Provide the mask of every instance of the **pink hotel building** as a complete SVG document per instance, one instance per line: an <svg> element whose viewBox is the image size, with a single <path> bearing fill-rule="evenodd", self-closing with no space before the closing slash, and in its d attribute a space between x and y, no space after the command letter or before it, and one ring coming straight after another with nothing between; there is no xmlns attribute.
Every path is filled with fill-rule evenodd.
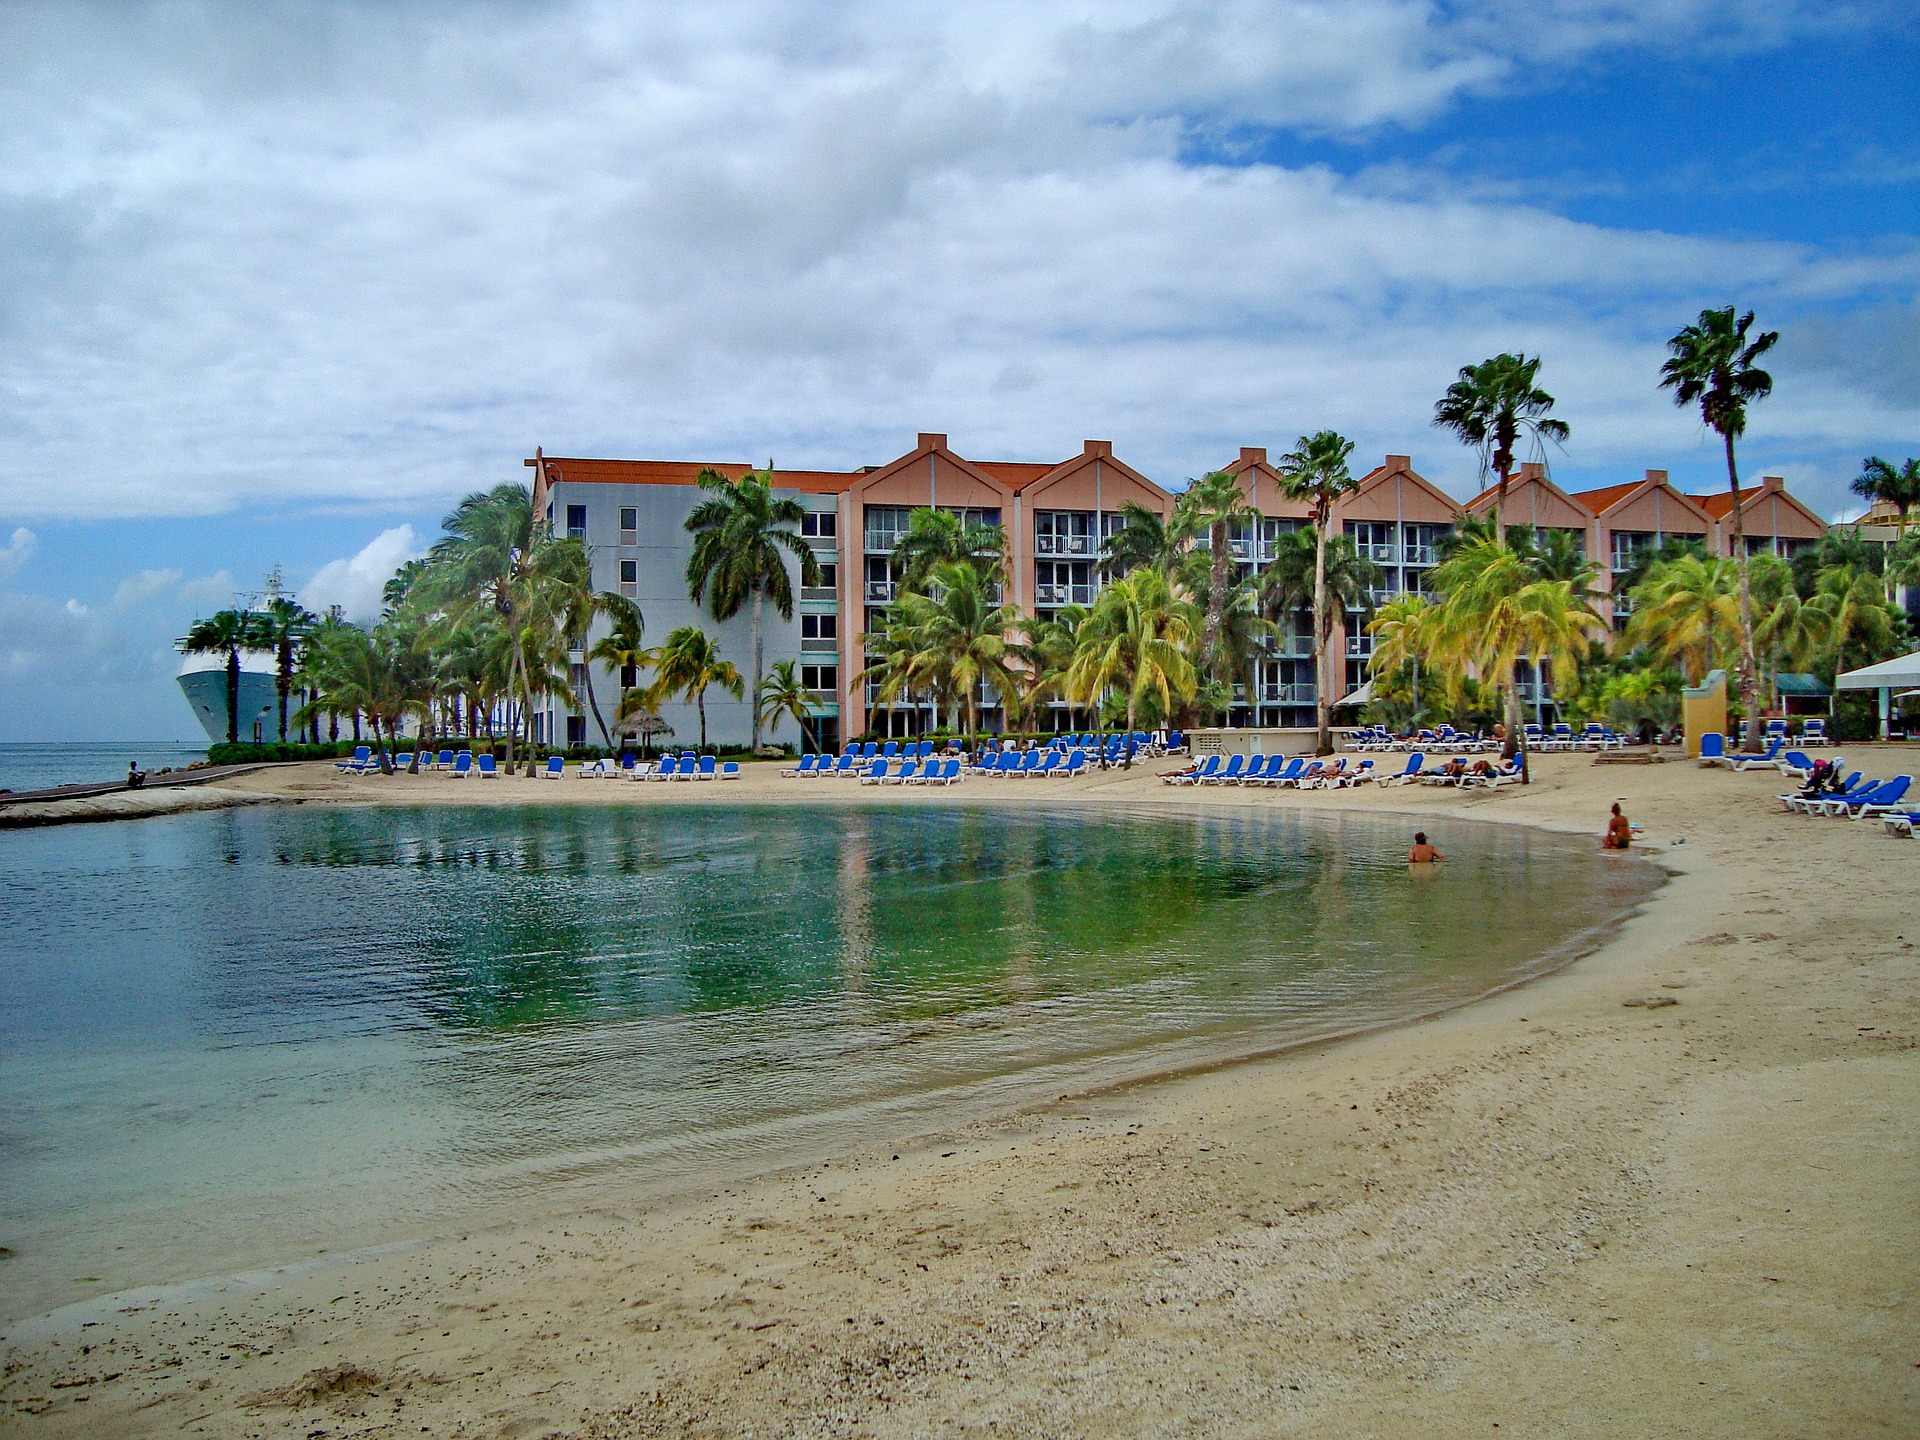
<svg viewBox="0 0 1920 1440"><path fill-rule="evenodd" d="M871 686L862 684L860 634L880 629L898 579L889 557L914 508L934 506L1005 528L1011 560L1009 601L1039 615L1091 602L1101 586L1096 561L1127 500L1168 515L1176 496L1114 455L1111 442L1087 440L1080 453L1053 464L974 460L953 452L945 435L922 433L913 449L888 463L845 472L775 470L775 487L799 500L808 513L801 530L823 567L822 585L798 590L791 623L769 613L763 642L767 663L795 659L815 700L814 736L828 748L862 733L915 734L935 723L930 704L879 705ZM595 585L639 602L651 644L679 625L701 624L746 675L751 649L745 614L719 625L688 598L684 572L692 543L683 523L698 500L698 463L551 457L535 451L533 503L559 533L578 536L590 547ZM1535 466L1526 466L1508 488L1506 522L1573 531L1600 566L1602 589L1631 563L1635 550L1674 535L1697 538L1714 553L1731 553L1730 496L1682 494L1654 469L1637 482L1569 495ZM1462 505L1414 471L1409 456L1389 454L1336 510L1336 522L1383 572L1375 600L1428 591L1441 539L1461 517L1491 511L1491 491ZM1312 726L1315 689L1311 627L1303 613L1277 638L1233 716L1240 725ZM1286 499L1266 450L1248 446L1221 468L1236 476L1263 519L1232 538L1234 556L1246 572L1265 568L1279 533L1305 525L1306 507ZM1749 550L1784 554L1825 534L1826 524L1771 476L1741 494ZM738 744L749 738L748 704L712 691L708 697L710 739ZM597 743L594 721L553 701L540 720L545 734L568 743ZM1356 622L1334 635L1346 658L1344 694L1364 682L1371 641ZM666 704L661 712L682 742L698 733L691 705ZM637 677L605 673L594 680L610 719L612 697ZM1058 706L1041 728L1069 728L1066 708ZM721 463L711 468L736 477L749 466ZM1536 703L1548 704L1547 686L1531 680Z"/></svg>

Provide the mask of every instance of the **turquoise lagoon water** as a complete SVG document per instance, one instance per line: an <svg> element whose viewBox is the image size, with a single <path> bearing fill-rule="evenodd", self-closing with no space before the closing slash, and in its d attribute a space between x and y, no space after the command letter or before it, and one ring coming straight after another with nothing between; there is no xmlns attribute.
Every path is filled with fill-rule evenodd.
<svg viewBox="0 0 1920 1440"><path fill-rule="evenodd" d="M1514 829L1463 826L1444 836L1445 874L1410 879L1403 822L1274 815L1003 811L926 807L266 808L0 834L8 923L0 933L0 1246L0 1315L30 1314L78 1298L361 1246L619 1190L706 1182L1121 1077L1423 1011L1535 973L1632 907L1653 885L1651 867L1610 863L1590 845Z"/></svg>
<svg viewBox="0 0 1920 1440"><path fill-rule="evenodd" d="M0 742L0 789L19 792L80 783L104 783L125 779L129 761L137 760L144 771L155 771L165 767L180 769L206 758L207 746L203 743L156 741L112 741L104 742Z"/></svg>

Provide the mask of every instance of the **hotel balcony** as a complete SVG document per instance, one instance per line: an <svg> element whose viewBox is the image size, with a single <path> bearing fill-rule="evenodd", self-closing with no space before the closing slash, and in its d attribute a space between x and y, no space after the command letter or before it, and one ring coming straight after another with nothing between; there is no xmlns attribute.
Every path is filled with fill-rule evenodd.
<svg viewBox="0 0 1920 1440"><path fill-rule="evenodd" d="M869 580L864 582L864 593L866 601L870 603L883 604L891 603L895 597L898 587L897 582Z"/></svg>
<svg viewBox="0 0 1920 1440"><path fill-rule="evenodd" d="M1255 687L1260 704L1314 704L1317 688L1312 682L1302 683L1266 683Z"/></svg>
<svg viewBox="0 0 1920 1440"><path fill-rule="evenodd" d="M1398 563L1398 546L1390 544L1366 544L1356 545L1356 550L1361 556L1377 564L1390 565Z"/></svg>
<svg viewBox="0 0 1920 1440"><path fill-rule="evenodd" d="M1368 633L1350 633L1346 637L1346 655L1350 658L1370 658L1374 652L1376 638Z"/></svg>
<svg viewBox="0 0 1920 1440"><path fill-rule="evenodd" d="M1404 563L1408 565L1430 566L1439 563L1439 554L1436 547L1429 545L1407 545L1404 552Z"/></svg>
<svg viewBox="0 0 1920 1440"><path fill-rule="evenodd" d="M802 586L799 592L800 600L808 602L835 602L838 598L837 588L832 586L822 586L816 587Z"/></svg>
<svg viewBox="0 0 1920 1440"><path fill-rule="evenodd" d="M1079 535L1041 535L1035 536L1034 555L1041 557L1069 556L1074 557L1090 557L1096 553L1097 544L1093 536Z"/></svg>
<svg viewBox="0 0 1920 1440"><path fill-rule="evenodd" d="M1099 588L1095 585L1053 584L1036 584L1034 602L1037 607L1088 606L1092 604Z"/></svg>

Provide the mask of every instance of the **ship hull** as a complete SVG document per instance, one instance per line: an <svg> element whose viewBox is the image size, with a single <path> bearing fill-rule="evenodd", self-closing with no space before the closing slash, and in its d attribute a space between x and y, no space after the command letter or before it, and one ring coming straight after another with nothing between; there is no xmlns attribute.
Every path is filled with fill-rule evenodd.
<svg viewBox="0 0 1920 1440"><path fill-rule="evenodd" d="M252 657L243 657L243 667L239 676L238 737L241 743L278 740L278 704L275 672L251 667ZM177 677L183 694L212 743L225 743L228 737L227 680L224 660L215 667L187 669ZM290 696L290 709L299 703Z"/></svg>

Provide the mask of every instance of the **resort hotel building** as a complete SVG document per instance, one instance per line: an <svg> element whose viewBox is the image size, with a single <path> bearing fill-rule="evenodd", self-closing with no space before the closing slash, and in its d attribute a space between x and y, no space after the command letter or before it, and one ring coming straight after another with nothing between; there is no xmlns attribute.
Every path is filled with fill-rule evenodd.
<svg viewBox="0 0 1920 1440"><path fill-rule="evenodd" d="M888 463L847 471L773 470L773 484L807 511L800 531L822 566L819 586L795 589L795 614L785 622L769 607L763 617L764 664L795 660L812 701L811 743L830 750L860 735L909 736L935 728L932 700L880 703L876 684L859 680L867 664L859 637L881 631L900 577L890 557L915 508L934 507L1004 531L1010 559L1007 602L1038 616L1092 603L1103 583L1098 566L1103 544L1124 525L1121 506L1130 501L1166 517L1177 497L1115 454L1111 442L1089 439L1078 453L1054 464L972 459L954 452L943 434L922 433L912 449ZM533 470L533 504L557 534L579 537L592 555L594 586L638 603L652 646L679 625L701 626L751 685L750 618L745 611L722 624L689 598L685 572L693 544L684 522L703 497L695 478L706 467L735 479L753 468L740 463L572 458L537 453L524 463ZM1732 554L1731 495L1684 495L1657 469L1637 481L1585 492L1563 492L1538 465L1525 465L1508 486L1504 523L1570 532L1600 567L1601 613L1623 626L1626 601L1612 599L1613 583L1670 536L1696 540L1714 554ZM1429 594L1442 539L1462 517L1491 514L1492 489L1462 504L1414 471L1409 455L1387 455L1335 509L1334 522L1381 571L1375 603L1404 594ZM1316 685L1311 615L1305 609L1288 620L1247 685L1236 686L1233 725L1308 728L1314 724ZM1307 525L1307 506L1287 499L1265 448L1245 447L1219 467L1236 477L1262 519L1242 526L1229 542L1243 575L1271 564L1280 534ZM1769 475L1739 496L1748 551L1786 555L1826 534L1826 523ZM1342 697L1365 683L1372 641L1357 610L1338 623L1331 643L1343 654ZM705 697L711 742L742 745L750 738L750 702L714 689ZM598 744L596 723L553 698L536 720L542 736L558 744ZM610 724L617 696L642 678L596 668L593 685ZM1523 674L1523 697L1543 720L1552 718L1551 676ZM680 743L699 733L693 705L668 701L659 710ZM1084 718L1057 702L1034 728L1075 729ZM985 690L979 698L984 725L1002 729L998 697ZM575 652L572 689L583 694L586 662Z"/></svg>

